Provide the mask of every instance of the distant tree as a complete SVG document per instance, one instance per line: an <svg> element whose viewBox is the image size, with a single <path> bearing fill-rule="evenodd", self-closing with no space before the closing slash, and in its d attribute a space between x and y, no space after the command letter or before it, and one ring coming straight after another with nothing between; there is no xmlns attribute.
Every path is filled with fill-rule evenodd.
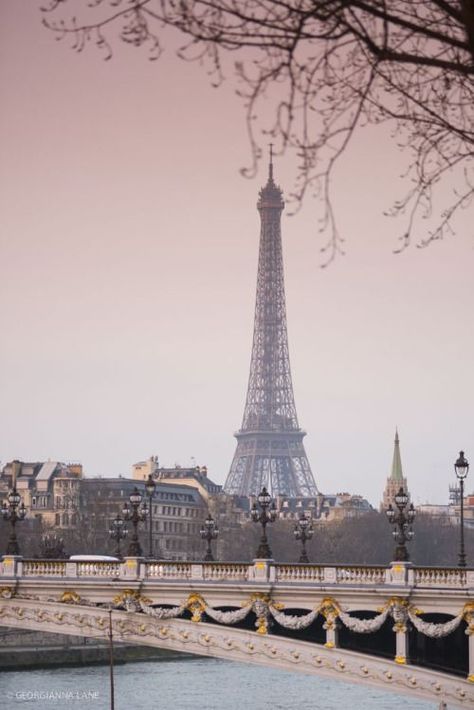
<svg viewBox="0 0 474 710"><path fill-rule="evenodd" d="M251 166L242 172L254 176L261 153L260 143L264 134L275 141L280 152L291 149L299 158L299 172L291 198L296 209L309 191L320 198L324 206L320 227L328 237L322 249L326 264L344 249L332 208L331 185L335 167L358 128L388 122L398 146L407 151L405 194L393 204L389 214L405 216L399 251L407 247L422 218L433 217L433 227L419 243L420 247L443 237L452 227L452 215L471 203L474 192L473 156L474 142L474 0L73 0L51 0L43 9L43 23L59 37L72 37L74 49L81 52L88 43L95 43L109 60L115 39L149 50L151 60L160 57L160 34L166 27L175 27L188 38L178 56L205 64L217 85L223 80L223 54L235 54L239 60L234 63L240 94L245 103L252 156ZM439 191L439 184L449 187L448 194Z"/></svg>
<svg viewBox="0 0 474 710"><path fill-rule="evenodd" d="M307 543L308 557L313 564L333 564L358 565L371 564L386 565L392 561L395 545L385 514L373 511L358 517L350 517L337 521L314 523L315 530L313 538ZM443 566L456 566L459 543L459 526L450 524L449 518L418 515L413 526L415 534L412 542L408 543L410 557L414 564L422 566L438 565ZM299 558L301 546L293 536L294 522L289 520L279 520L268 526L267 532L274 559L282 563L295 563ZM226 546L224 560L247 561L254 559L261 531L261 527L249 522L244 524L238 535L234 534ZM465 529L466 550L469 562L474 565L474 529Z"/></svg>

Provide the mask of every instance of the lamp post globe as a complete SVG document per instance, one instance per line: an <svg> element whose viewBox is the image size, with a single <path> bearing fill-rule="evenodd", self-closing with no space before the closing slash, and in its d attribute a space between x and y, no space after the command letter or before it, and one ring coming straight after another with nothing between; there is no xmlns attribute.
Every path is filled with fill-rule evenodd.
<svg viewBox="0 0 474 710"><path fill-rule="evenodd" d="M409 562L409 555L406 543L412 540L414 536L411 526L416 516L416 512L412 503L407 510L409 497L402 486L394 497L396 511L391 504L387 508L386 513L389 524L394 526L392 533L394 539L397 544L394 553L394 561Z"/></svg>
<svg viewBox="0 0 474 710"><path fill-rule="evenodd" d="M148 521L148 554L149 558L153 558L153 542L152 537L153 515L153 498L155 493L156 487L156 483L153 478L150 472L146 481L145 485L145 489L147 493L148 499L149 520Z"/></svg>
<svg viewBox="0 0 474 710"><path fill-rule="evenodd" d="M295 539L302 542L302 548L299 560L300 563L309 563L306 547L306 542L312 538L314 533L311 518L306 515L303 511L295 526L294 533Z"/></svg>
<svg viewBox="0 0 474 710"><path fill-rule="evenodd" d="M109 529L109 534L112 540L116 541L116 547L115 554L120 560L122 556L120 542L126 538L128 534L128 529L125 523L125 520L118 515L111 522Z"/></svg>
<svg viewBox="0 0 474 710"><path fill-rule="evenodd" d="M460 545L458 559L458 567L466 567L466 558L464 540L464 483L469 471L469 464L464 454L464 451L460 451L459 456L454 465L455 473L460 485Z"/></svg>
<svg viewBox="0 0 474 710"><path fill-rule="evenodd" d="M212 540L217 539L219 532L216 522L209 513L207 517L203 522L203 524L200 530L200 534L201 538L207 542L206 553L203 561L214 561L211 544Z"/></svg>
<svg viewBox="0 0 474 710"><path fill-rule="evenodd" d="M130 504L125 503L122 510L123 516L125 521L131 521L133 528L132 537L128 549L128 555L132 557L140 557L142 554L142 550L138 536L138 524L146 519L148 512L146 508L141 507L142 499L142 495L136 486L135 486L129 497Z"/></svg>
<svg viewBox="0 0 474 710"><path fill-rule="evenodd" d="M264 485L250 512L251 518L253 522L262 524L262 533L259 545L256 554L256 559L271 559L272 555L266 534L266 527L268 523L272 523L276 520L277 513L275 503Z"/></svg>
<svg viewBox="0 0 474 710"><path fill-rule="evenodd" d="M13 488L8 494L6 502L5 499L2 504L1 513L4 520L10 522L11 529L7 545L6 552L9 555L19 555L20 551L18 541L16 535L16 523L25 519L27 511L20 495L17 491L15 484Z"/></svg>

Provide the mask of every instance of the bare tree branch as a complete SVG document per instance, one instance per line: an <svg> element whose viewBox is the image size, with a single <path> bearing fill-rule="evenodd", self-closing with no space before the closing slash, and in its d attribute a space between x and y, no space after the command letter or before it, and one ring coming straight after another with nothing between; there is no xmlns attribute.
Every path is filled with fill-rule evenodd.
<svg viewBox="0 0 474 710"><path fill-rule="evenodd" d="M409 245L421 222L430 215L436 226L418 241L423 246L450 231L455 212L469 205L474 194L474 0L74 0L75 15L71 15L72 1L54 0L42 8L44 25L60 39L72 37L74 50L81 52L87 44L94 43L110 58L116 40L148 49L151 60L160 57L159 34L169 26L183 33L188 40L178 53L182 59L204 61L216 85L223 81L222 54L238 53L234 66L239 94L244 101L252 160L250 166L242 171L245 176L255 176L261 154L260 144L264 136L271 136L281 151L293 151L299 158L299 170L291 199L296 211L309 191L323 202L321 228L328 236L322 250L327 263L344 251L333 211L331 193L332 174L356 131L363 126L388 123L399 148L408 156L405 178L409 185L406 194L395 202L389 213L404 218L400 249ZM273 119L269 124L261 119L263 104L273 106ZM450 186L451 197L440 198L442 184Z"/></svg>

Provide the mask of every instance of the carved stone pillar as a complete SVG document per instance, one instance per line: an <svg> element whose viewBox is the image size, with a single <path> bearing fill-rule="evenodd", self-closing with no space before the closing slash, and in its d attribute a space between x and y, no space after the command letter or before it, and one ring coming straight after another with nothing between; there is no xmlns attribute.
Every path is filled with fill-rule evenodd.
<svg viewBox="0 0 474 710"><path fill-rule="evenodd" d="M396 634L396 645L395 662L399 664L406 664L408 659L408 617L406 603L401 602L399 603L395 603L392 608L392 615L395 622L393 630Z"/></svg>
<svg viewBox="0 0 474 710"><path fill-rule="evenodd" d="M467 623L467 627L465 632L468 636L468 646L469 660L467 681L474 683L474 604L467 604L465 607L465 612L464 617Z"/></svg>
<svg viewBox="0 0 474 710"><path fill-rule="evenodd" d="M325 623L322 625L326 632L326 637L325 648L338 648L338 631L339 623L338 619L339 611L336 603L335 603L329 599L324 601L321 607L321 612L325 618Z"/></svg>

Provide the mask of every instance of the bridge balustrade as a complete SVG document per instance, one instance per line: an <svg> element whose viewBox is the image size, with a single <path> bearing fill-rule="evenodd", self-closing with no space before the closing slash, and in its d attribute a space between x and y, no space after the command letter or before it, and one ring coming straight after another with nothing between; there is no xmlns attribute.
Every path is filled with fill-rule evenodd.
<svg viewBox="0 0 474 710"><path fill-rule="evenodd" d="M61 577L65 578L84 577L107 577L115 579L130 579L128 578L184 581L194 579L231 582L257 580L290 584L336 584L340 586L390 586L394 584L405 584L414 588L432 588L463 589L474 588L474 570L457 568L421 567L396 563L387 566L363 565L276 564L271 560L256 560L251 563L223 562L191 562L148 560L140 558L126 558L122 561L53 560L27 559L6 555L0 563L0 577L34 578Z"/></svg>
<svg viewBox="0 0 474 710"><path fill-rule="evenodd" d="M468 583L468 572L466 569L454 568L422 568L414 568L411 572L413 576L413 582L415 586L436 587L444 586L449 587L466 587Z"/></svg>

